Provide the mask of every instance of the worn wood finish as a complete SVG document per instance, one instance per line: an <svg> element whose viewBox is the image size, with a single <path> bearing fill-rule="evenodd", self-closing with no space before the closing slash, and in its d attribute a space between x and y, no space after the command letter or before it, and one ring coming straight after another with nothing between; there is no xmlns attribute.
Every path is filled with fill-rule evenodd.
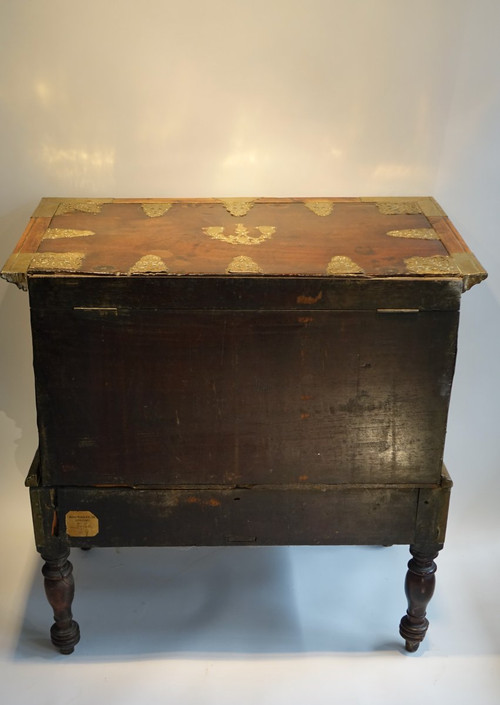
<svg viewBox="0 0 500 705"><path fill-rule="evenodd" d="M235 254L256 260L265 274L325 274L330 260L334 255L347 256L359 265L360 269L372 275L393 275L405 270L404 260L410 256L446 256L448 251L439 240L406 240L386 236L390 230L428 228L430 221L422 214L383 215L373 203L338 203L330 216L322 217L313 213L302 203L257 203L243 217L233 217L221 203L175 203L163 217L147 218L139 204L104 204L99 215L78 212L54 215L50 228L75 229L94 232L95 236L78 238L77 243L66 238L42 240L37 252L64 252L75 250L85 255L84 271L126 274L141 256L152 254L162 259L172 274L224 274ZM269 239L257 245L243 245L239 247L223 240L214 241L204 232L204 228L221 227L227 237L234 235L237 224L242 224L253 238L259 237L258 227L273 227L276 231ZM370 244L360 245L354 234L370 232ZM118 230L121 238L115 237Z"/></svg>
<svg viewBox="0 0 500 705"><path fill-rule="evenodd" d="M408 602L408 609L400 624L400 633L405 641L406 650L410 652L417 651L427 632L429 623L426 617L427 607L434 593L436 565L434 561L438 554L437 550L421 550L416 546L411 546L411 552L413 557L408 564L408 570L405 582L405 592Z"/></svg>
<svg viewBox="0 0 500 705"><path fill-rule="evenodd" d="M434 588L435 557L444 544L451 482L441 463L455 359L460 296L487 275L437 203L426 197L368 198L222 199L43 199L0 275L29 290L40 448L28 476L37 549L42 553L47 596L54 609L53 643L68 654L80 637L71 615L73 592L69 548L98 546L276 544L411 544L412 556L405 585L409 608L400 629L408 650L416 649L427 631L426 609Z"/></svg>
<svg viewBox="0 0 500 705"><path fill-rule="evenodd" d="M410 313L363 311L197 312L107 309L89 309L69 311L32 311L43 483L48 484L96 485L173 484L250 484L310 482L333 483L387 482L437 484L441 472L445 426L455 358L457 314L453 312Z"/></svg>
<svg viewBox="0 0 500 705"><path fill-rule="evenodd" d="M47 311L93 308L113 308L143 310L221 310L244 311L267 310L284 311L403 309L417 311L459 311L462 288L461 280L446 278L391 278L389 287L386 279L376 279L340 277L286 277L234 276L174 277L158 275L146 277L102 277L91 275L66 275L57 277L50 275L33 275L30 279L29 294L31 309Z"/></svg>
<svg viewBox="0 0 500 705"><path fill-rule="evenodd" d="M74 583L72 573L72 565L68 560L69 548L58 554L42 554L45 563L42 569L46 596L54 612L54 623L51 629L51 640L55 647L63 654L71 654L74 650L75 645L79 642L80 637L79 624L72 619L71 607L74 596Z"/></svg>
<svg viewBox="0 0 500 705"><path fill-rule="evenodd" d="M42 553L61 554L68 546L181 545L223 545L237 543L252 543L258 545L323 544L416 544L441 549L445 536L451 481L445 471L438 485L426 489L401 485L276 485L230 488L224 486L175 488L128 488L62 487L50 490L42 486L30 487L37 549ZM429 523L429 506L433 516L433 523Z"/></svg>
<svg viewBox="0 0 500 705"><path fill-rule="evenodd" d="M193 488L183 490L64 488L58 494L59 535L71 545L112 546L136 545L155 546L252 544L259 545L324 545L410 543L416 538L414 520L419 490L400 487L376 489L352 486L331 488L269 487L201 490ZM65 519L68 513L91 511L98 521L99 532L93 537L67 537Z"/></svg>

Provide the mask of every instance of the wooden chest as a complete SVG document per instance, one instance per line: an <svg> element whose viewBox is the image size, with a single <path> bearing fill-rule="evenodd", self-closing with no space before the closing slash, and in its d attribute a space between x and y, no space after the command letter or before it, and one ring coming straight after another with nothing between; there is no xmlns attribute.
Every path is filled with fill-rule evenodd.
<svg viewBox="0 0 500 705"><path fill-rule="evenodd" d="M427 629L425 610L434 585L435 556L443 544L451 482L441 464L455 359L461 293L487 276L436 202L432 198L176 199L71 199L43 198L1 275L29 290L40 445L29 478L37 547L43 557L47 594L56 614L51 639L64 652L71 652L80 634L71 616L72 580L68 553L71 546L282 544L410 544L412 553L406 584L409 608L400 628L409 651L417 648Z"/></svg>

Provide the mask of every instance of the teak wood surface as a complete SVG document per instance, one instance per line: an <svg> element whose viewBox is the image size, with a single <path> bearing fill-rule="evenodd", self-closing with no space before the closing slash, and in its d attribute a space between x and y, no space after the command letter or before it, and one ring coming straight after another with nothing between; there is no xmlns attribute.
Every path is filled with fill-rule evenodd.
<svg viewBox="0 0 500 705"><path fill-rule="evenodd" d="M48 272L112 275L162 274L203 276L248 273L275 276L355 275L361 277L390 277L418 275L431 277L449 275L460 277L465 288L484 278L485 273L442 210L432 198L255 199L63 199L42 199L23 236L3 269L3 277L24 286L28 274Z"/></svg>

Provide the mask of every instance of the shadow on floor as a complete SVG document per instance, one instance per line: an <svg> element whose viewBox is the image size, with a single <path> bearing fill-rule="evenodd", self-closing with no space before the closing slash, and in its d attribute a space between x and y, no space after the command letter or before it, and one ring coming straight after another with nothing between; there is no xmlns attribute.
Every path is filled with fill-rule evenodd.
<svg viewBox="0 0 500 705"><path fill-rule="evenodd" d="M109 660L148 657L155 655L208 653L221 656L321 652L368 652L379 650L402 651L397 624L406 606L402 586L407 557L407 548L335 547L243 547L150 548L94 549L87 552L72 550L76 590L73 612L81 627L82 639L71 657L62 657L51 646L48 636L51 619L50 608L44 597L42 576L34 575L14 659L48 659Z"/></svg>

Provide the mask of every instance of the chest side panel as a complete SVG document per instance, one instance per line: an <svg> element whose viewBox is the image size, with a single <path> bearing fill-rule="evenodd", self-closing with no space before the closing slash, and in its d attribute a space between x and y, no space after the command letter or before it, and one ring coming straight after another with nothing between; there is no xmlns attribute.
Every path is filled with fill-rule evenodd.
<svg viewBox="0 0 500 705"><path fill-rule="evenodd" d="M364 311L188 311L95 308L68 310L32 311L42 476L45 484L150 486L306 484L311 483L439 483L449 397L454 367L458 313L434 311L415 313Z"/></svg>

